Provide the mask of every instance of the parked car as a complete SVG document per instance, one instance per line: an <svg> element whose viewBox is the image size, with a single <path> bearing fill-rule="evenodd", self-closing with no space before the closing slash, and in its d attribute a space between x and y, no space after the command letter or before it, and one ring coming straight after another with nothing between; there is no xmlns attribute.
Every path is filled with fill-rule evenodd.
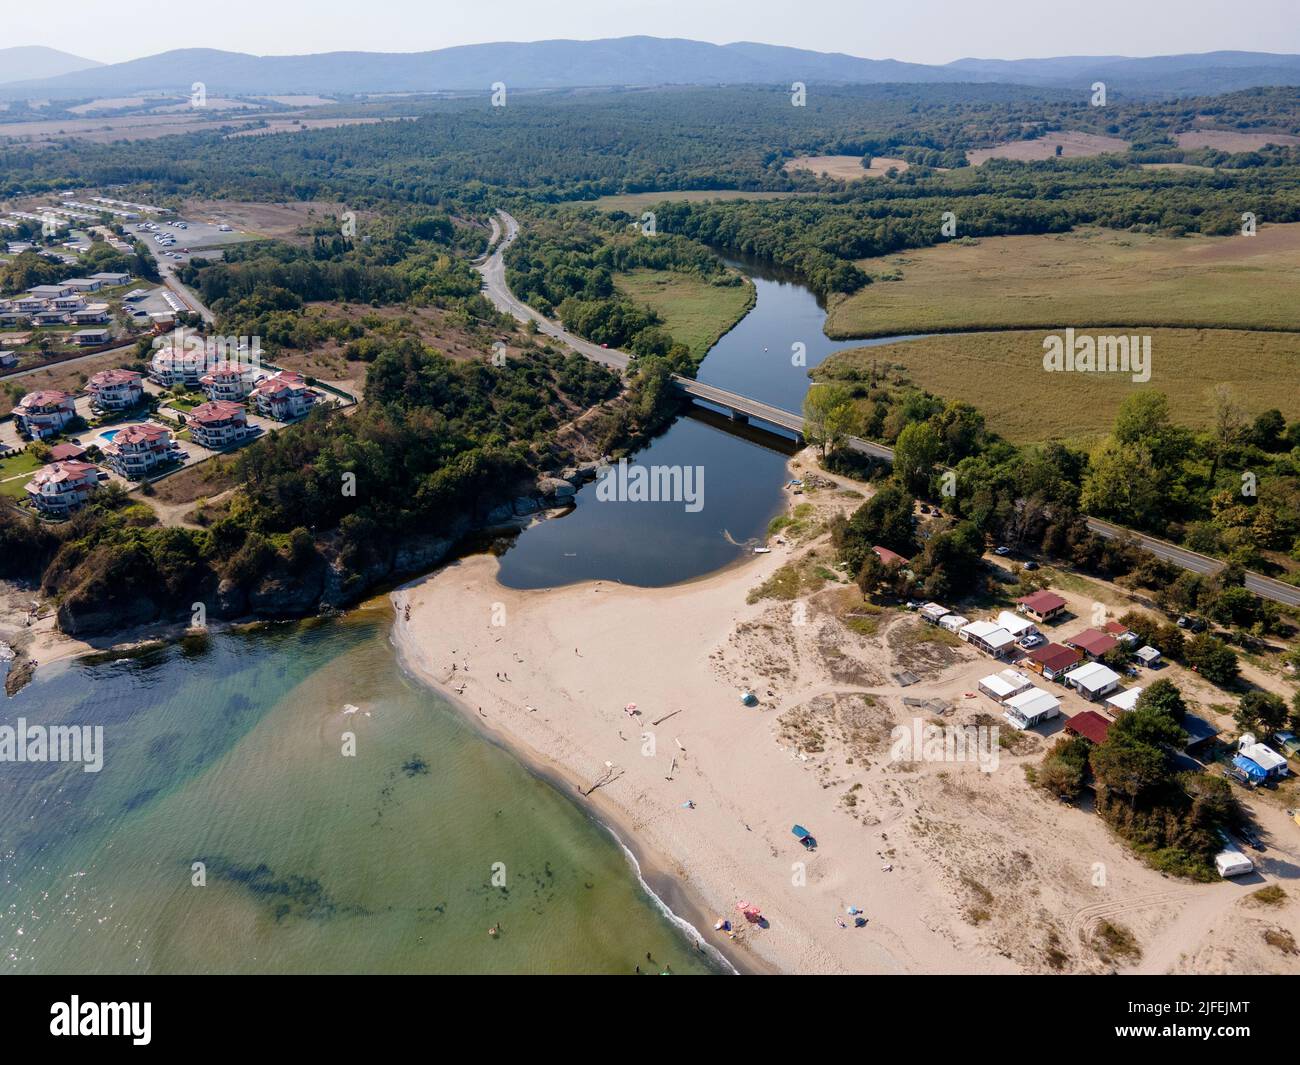
<svg viewBox="0 0 1300 1065"><path fill-rule="evenodd" d="M1030 633L1019 640L1019 646L1027 650L1034 648L1046 642L1045 638L1041 635L1037 633Z"/></svg>
<svg viewBox="0 0 1300 1065"><path fill-rule="evenodd" d="M1261 839L1254 830L1248 827L1242 827L1237 830L1237 835L1255 850L1260 851L1266 850Z"/></svg>
<svg viewBox="0 0 1300 1065"><path fill-rule="evenodd" d="M1030 560L1024 563L1024 569L1031 571L1039 570L1039 563L1032 560Z"/></svg>
<svg viewBox="0 0 1300 1065"><path fill-rule="evenodd" d="M1010 548L1005 546L999 546L995 549L995 553L999 556L1006 556L1010 554Z"/></svg>

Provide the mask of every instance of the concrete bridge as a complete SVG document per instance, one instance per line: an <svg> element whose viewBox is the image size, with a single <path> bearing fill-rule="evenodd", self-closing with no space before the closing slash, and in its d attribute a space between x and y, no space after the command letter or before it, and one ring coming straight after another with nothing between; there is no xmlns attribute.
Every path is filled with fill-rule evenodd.
<svg viewBox="0 0 1300 1065"><path fill-rule="evenodd" d="M499 309L521 321L533 321L540 332L564 343L589 358L623 372L635 362L631 354L595 344L574 335L513 296L505 281L504 252L519 234L517 221L503 210L498 212L505 229L494 231L494 237L500 236L491 253L476 265L484 280L484 291ZM673 384L692 399L725 410L737 422L758 422L789 432L803 440L804 419L801 415L680 375L672 375ZM1092 532L1107 538L1129 537L1160 558L1192 572L1211 574L1223 568L1223 562L1165 541L1088 516L1087 523ZM1256 595L1293 607L1300 607L1300 588L1248 571L1244 586ZM846 446L872 458L892 463L894 455L892 448L851 436Z"/></svg>

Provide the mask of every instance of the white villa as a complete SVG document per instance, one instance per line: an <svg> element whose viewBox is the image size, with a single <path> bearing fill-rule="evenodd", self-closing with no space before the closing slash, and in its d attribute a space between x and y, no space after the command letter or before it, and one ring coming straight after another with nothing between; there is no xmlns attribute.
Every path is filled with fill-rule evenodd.
<svg viewBox="0 0 1300 1065"><path fill-rule="evenodd" d="M302 375L293 371L283 370L258 382L252 391L252 403L259 414L281 421L288 421L306 414L318 399L318 394L307 385Z"/></svg>
<svg viewBox="0 0 1300 1065"><path fill-rule="evenodd" d="M82 506L99 485L100 471L93 464L77 461L63 461L51 463L39 469L25 486L25 490L34 507L42 513L50 516L63 517Z"/></svg>
<svg viewBox="0 0 1300 1065"><path fill-rule="evenodd" d="M154 353L150 362L149 377L161 386L169 388L180 383L192 386L198 386L205 369L204 355L201 351L177 350L171 347L163 347Z"/></svg>
<svg viewBox="0 0 1300 1065"><path fill-rule="evenodd" d="M112 439L101 447L105 464L122 476L131 479L140 479L159 467L184 458L183 450L166 427L150 423L125 426L116 431Z"/></svg>
<svg viewBox="0 0 1300 1065"><path fill-rule="evenodd" d="M193 409L187 417L187 424L194 442L211 449L217 450L240 443L252 435L253 429L248 425L246 412L242 406L230 401L220 400L203 403Z"/></svg>
<svg viewBox="0 0 1300 1065"><path fill-rule="evenodd" d="M111 411L127 410L139 404L143 396L142 374L124 369L109 369L97 373L91 376L86 386L92 397L92 408L100 410Z"/></svg>
<svg viewBox="0 0 1300 1065"><path fill-rule="evenodd" d="M76 416L75 401L72 394L56 389L29 392L13 409L13 416L20 432L35 439L39 439L54 435Z"/></svg>
<svg viewBox="0 0 1300 1065"><path fill-rule="evenodd" d="M224 361L213 366L210 371L199 379L199 383L209 400L242 401L253 388L254 366L244 363Z"/></svg>

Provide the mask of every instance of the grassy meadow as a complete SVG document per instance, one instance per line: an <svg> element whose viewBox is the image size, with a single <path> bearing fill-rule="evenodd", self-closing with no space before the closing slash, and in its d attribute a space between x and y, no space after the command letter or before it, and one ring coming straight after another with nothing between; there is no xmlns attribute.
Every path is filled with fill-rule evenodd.
<svg viewBox="0 0 1300 1065"><path fill-rule="evenodd" d="M1290 421L1300 417L1300 388L1295 387L1300 363L1300 335L1243 330L1149 329L1151 337L1151 381L1142 385L1119 373L1046 372L1043 368L1043 329L951 334L841 352L820 365L816 372L817 379L869 376L873 361L881 371L888 365L912 383L946 399L967 401L983 413L990 428L1017 444L1056 438L1087 444L1109 431L1122 400L1136 389L1153 388L1167 393L1175 421L1197 427L1210 424L1210 394L1215 385L1227 381L1251 415L1276 406ZM1131 332L1118 326L1087 331L1096 334Z"/></svg>
<svg viewBox="0 0 1300 1065"><path fill-rule="evenodd" d="M754 285L747 279L738 286L716 286L691 275L668 271L639 269L614 275L616 287L635 302L649 306L663 319L665 327L675 340L687 345L696 357L702 357L716 341L739 321L753 305L755 297Z"/></svg>
<svg viewBox="0 0 1300 1065"><path fill-rule="evenodd" d="M1093 229L1060 234L984 238L858 261L876 281L851 295L833 298L825 331L834 338L875 337L913 333L1039 327L1051 329L1115 324L1152 326L1300 330L1300 223L1261 227L1255 236L1173 238Z"/></svg>

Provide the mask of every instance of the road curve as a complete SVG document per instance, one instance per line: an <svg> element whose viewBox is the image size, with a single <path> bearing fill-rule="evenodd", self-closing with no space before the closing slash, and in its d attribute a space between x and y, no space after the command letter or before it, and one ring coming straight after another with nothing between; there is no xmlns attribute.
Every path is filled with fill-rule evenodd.
<svg viewBox="0 0 1300 1065"><path fill-rule="evenodd" d="M505 211L498 210L505 227L505 235L493 252L477 267L484 279L486 293L497 308L521 321L534 320L540 331L594 360L621 371L626 369L633 360L628 353L594 344L565 330L516 298L506 284L503 255L520 231L517 221ZM680 375L673 375L674 382L689 395L797 433L803 430L803 416ZM1223 562L1176 545L1096 518L1086 517L1090 531L1106 538L1128 537L1159 558L1190 571L1202 574L1214 574L1224 567ZM1292 607L1300 607L1300 589L1248 570L1244 582L1247 589L1260 597ZM892 448L852 436L847 443L851 449L874 458L892 463L894 455Z"/></svg>

